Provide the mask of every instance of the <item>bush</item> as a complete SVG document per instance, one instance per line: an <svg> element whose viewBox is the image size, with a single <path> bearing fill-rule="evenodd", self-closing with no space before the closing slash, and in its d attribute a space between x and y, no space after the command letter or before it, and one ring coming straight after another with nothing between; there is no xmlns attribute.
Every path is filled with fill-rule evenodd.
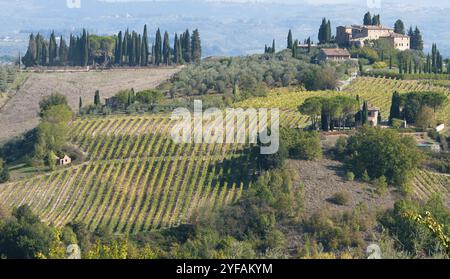
<svg viewBox="0 0 450 279"><path fill-rule="evenodd" d="M282 128L280 131L282 140L286 147L289 153L289 157L293 159L308 160L314 160L320 158L322 155L322 151L320 143L320 138L318 132L308 131L304 131L297 129L292 129Z"/></svg>
<svg viewBox="0 0 450 279"><path fill-rule="evenodd" d="M346 172L346 180L349 181L354 181L355 177L354 173L350 171Z"/></svg>
<svg viewBox="0 0 450 279"><path fill-rule="evenodd" d="M339 193L335 193L329 200L331 202L337 205L347 205L350 200L350 197L348 193L346 192L337 192Z"/></svg>
<svg viewBox="0 0 450 279"><path fill-rule="evenodd" d="M388 67L388 66L385 62L379 61L381 62L376 62L373 64L373 68L376 69L383 69Z"/></svg>
<svg viewBox="0 0 450 279"><path fill-rule="evenodd" d="M392 123L391 125L392 127L397 129L404 128L404 123L405 121L401 119L394 119L396 118L392 119Z"/></svg>
<svg viewBox="0 0 450 279"><path fill-rule="evenodd" d="M387 180L385 176L381 176L381 177L375 180L376 192L377 194L381 196L385 195L388 191L388 185Z"/></svg>
<svg viewBox="0 0 450 279"><path fill-rule="evenodd" d="M361 178L363 182L367 182L367 183L371 181L371 179L367 171L368 170L365 170L362 175Z"/></svg>

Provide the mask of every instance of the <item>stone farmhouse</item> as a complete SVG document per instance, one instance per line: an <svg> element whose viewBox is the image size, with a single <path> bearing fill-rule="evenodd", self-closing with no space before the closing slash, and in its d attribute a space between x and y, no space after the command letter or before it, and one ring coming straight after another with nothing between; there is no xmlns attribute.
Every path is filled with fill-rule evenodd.
<svg viewBox="0 0 450 279"><path fill-rule="evenodd" d="M364 47L367 41L377 40L381 38L384 38L390 41L393 47L401 51L405 50L410 49L410 37L406 35L395 33L393 29L380 25L353 25L349 26L341 26L337 27L336 36L336 41L340 47L346 47L355 46L360 47Z"/></svg>
<svg viewBox="0 0 450 279"><path fill-rule="evenodd" d="M351 55L347 49L333 48L324 48L320 50L320 52L318 58L319 61L328 62L326 61L341 62L351 59Z"/></svg>
<svg viewBox="0 0 450 279"><path fill-rule="evenodd" d="M65 166L71 164L72 160L71 159L68 155L63 155L65 156L61 158L59 157L54 158L56 159L56 164L60 166Z"/></svg>

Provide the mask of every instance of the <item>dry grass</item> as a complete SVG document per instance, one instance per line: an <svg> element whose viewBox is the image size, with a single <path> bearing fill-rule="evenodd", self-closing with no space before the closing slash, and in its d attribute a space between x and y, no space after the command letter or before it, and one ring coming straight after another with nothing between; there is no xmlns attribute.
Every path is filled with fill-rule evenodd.
<svg viewBox="0 0 450 279"><path fill-rule="evenodd" d="M39 100L50 94L56 92L66 95L70 105L76 112L78 110L79 98L82 97L84 105L93 103L93 98L95 90L100 90L102 99L112 96L120 90L133 88L137 91L156 87L161 83L169 78L179 70L178 68L160 68L156 69L120 69L107 71L85 72L41 73L32 73L28 79L18 92L12 96L12 97L0 111L0 142L4 141L9 138L19 135L26 131L35 127L38 123Z"/></svg>

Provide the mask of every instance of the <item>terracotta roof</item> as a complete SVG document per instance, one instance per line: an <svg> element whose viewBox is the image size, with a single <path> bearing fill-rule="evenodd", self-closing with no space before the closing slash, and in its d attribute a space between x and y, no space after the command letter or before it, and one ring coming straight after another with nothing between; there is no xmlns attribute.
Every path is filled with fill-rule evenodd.
<svg viewBox="0 0 450 279"><path fill-rule="evenodd" d="M380 25L352 25L352 28L362 29L365 28L369 30L394 30L391 28Z"/></svg>
<svg viewBox="0 0 450 279"><path fill-rule="evenodd" d="M321 50L325 53L326 56L350 56L350 54L348 50L347 49L331 48L327 49L325 48Z"/></svg>

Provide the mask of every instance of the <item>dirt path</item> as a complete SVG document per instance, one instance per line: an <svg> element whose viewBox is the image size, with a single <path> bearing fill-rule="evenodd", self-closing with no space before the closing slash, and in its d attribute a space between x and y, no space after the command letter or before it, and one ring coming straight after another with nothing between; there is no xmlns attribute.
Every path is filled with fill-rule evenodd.
<svg viewBox="0 0 450 279"><path fill-rule="evenodd" d="M130 69L106 71L86 72L44 73L32 73L27 81L18 93L14 95L0 111L0 143L10 138L21 134L37 125L39 120L38 116L39 102L42 98L56 92L67 95L70 106L76 111L78 110L79 98L82 97L84 105L93 103L93 98L95 90L100 90L101 99L112 96L121 90L133 88L137 91L156 87L162 82L166 80L179 71L179 68L160 68L158 69Z"/></svg>
<svg viewBox="0 0 450 279"><path fill-rule="evenodd" d="M340 162L327 159L323 159L318 161L296 161L292 160L289 162L293 170L297 171L300 178L304 185L304 195L305 210L306 216L316 212L327 209L331 211L343 211L353 209L362 202L369 210L376 210L392 208L394 204L395 194L390 193L382 197L380 197L373 193L374 188L368 184L355 181L351 182L345 181L342 176L343 176L342 164ZM336 205L328 201L336 192L348 192L350 199L348 205L342 206Z"/></svg>

